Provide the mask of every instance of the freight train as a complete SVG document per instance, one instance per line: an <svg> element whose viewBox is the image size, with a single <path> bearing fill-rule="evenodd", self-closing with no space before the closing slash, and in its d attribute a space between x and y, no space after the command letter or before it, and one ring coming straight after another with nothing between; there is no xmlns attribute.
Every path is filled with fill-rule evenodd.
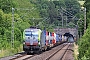
<svg viewBox="0 0 90 60"><path fill-rule="evenodd" d="M42 51L45 51L52 48L53 47L57 45L67 41L67 37L60 35L59 35L54 32L49 32L45 30L42 30L38 28L27 28L29 29L25 29L23 33L24 42L23 45L23 50L27 53L38 53ZM64 37L65 37L65 38L64 39Z"/></svg>

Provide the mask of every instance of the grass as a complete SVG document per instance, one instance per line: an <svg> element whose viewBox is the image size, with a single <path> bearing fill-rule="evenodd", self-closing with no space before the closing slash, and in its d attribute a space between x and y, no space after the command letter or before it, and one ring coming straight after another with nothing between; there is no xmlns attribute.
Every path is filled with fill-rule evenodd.
<svg viewBox="0 0 90 60"><path fill-rule="evenodd" d="M9 49L3 49L3 47L0 51L0 59L2 57L9 56L13 55L24 50L22 50L22 45L19 46L21 47L15 48L9 48L11 49L7 48Z"/></svg>
<svg viewBox="0 0 90 60"><path fill-rule="evenodd" d="M74 42L74 56L75 60L78 60L78 53L79 55L78 48L78 44L77 46Z"/></svg>

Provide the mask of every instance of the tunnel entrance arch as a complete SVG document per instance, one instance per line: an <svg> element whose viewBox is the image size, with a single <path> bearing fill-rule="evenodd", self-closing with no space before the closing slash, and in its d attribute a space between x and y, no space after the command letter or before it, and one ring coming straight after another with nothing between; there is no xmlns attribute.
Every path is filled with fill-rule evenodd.
<svg viewBox="0 0 90 60"><path fill-rule="evenodd" d="M67 37L67 42L73 43L74 41L74 36L73 35L69 33L66 33L63 35Z"/></svg>

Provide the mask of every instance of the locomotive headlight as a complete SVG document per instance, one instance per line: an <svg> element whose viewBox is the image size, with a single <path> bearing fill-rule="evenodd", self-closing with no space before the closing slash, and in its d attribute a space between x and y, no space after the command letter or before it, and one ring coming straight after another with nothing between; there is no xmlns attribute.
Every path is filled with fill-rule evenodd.
<svg viewBox="0 0 90 60"><path fill-rule="evenodd" d="M22 43L25 44L25 42Z"/></svg>
<svg viewBox="0 0 90 60"><path fill-rule="evenodd" d="M40 45L40 42L37 43Z"/></svg>

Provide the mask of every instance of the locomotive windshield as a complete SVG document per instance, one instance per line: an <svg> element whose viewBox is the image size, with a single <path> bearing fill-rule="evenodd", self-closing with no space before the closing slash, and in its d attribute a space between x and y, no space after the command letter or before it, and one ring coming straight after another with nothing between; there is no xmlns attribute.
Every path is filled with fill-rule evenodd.
<svg viewBox="0 0 90 60"><path fill-rule="evenodd" d="M25 36L31 37L31 36L35 38L33 39L38 39L39 35L38 36L38 31L25 31Z"/></svg>

